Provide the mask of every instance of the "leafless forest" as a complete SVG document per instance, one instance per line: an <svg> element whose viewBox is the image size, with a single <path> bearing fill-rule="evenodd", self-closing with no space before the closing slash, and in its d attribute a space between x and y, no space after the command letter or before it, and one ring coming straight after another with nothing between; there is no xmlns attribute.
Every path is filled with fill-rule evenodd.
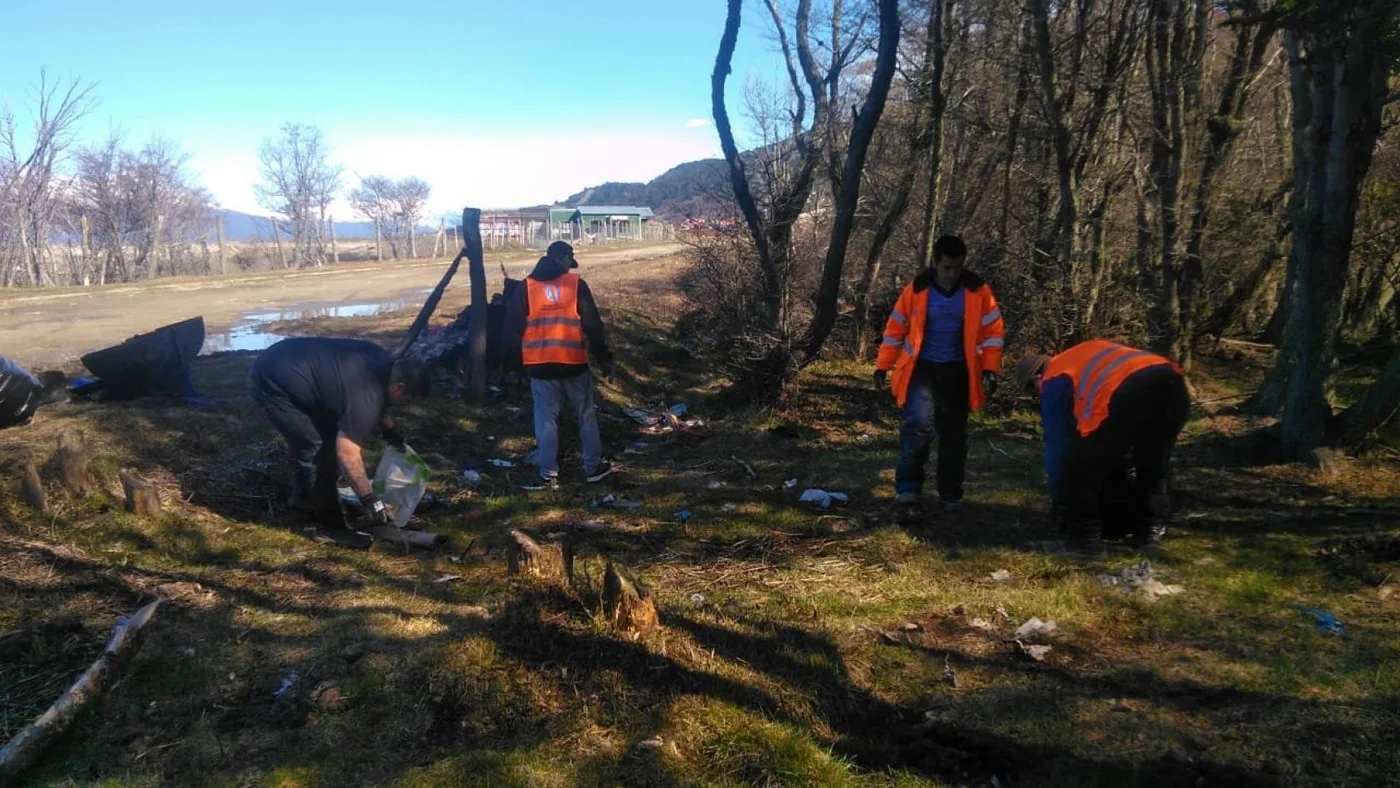
<svg viewBox="0 0 1400 788"><path fill-rule="evenodd" d="M373 252L380 260L417 257L420 238L414 230L423 218L431 187L419 178L394 179L371 175L350 186L340 168L329 161L327 143L318 128L288 122L259 146L255 190L260 205L272 214L256 243L227 244L210 195L196 182L176 141L157 138L138 144L115 134L100 142L84 144L77 138L76 127L98 105L95 87L81 80L56 81L41 73L22 107L0 106L0 285L7 287L83 286L143 281L163 276L237 272L241 270L316 267L340 260L328 207L344 190L357 214L380 229Z"/></svg>
<svg viewBox="0 0 1400 788"><path fill-rule="evenodd" d="M713 111L731 175L739 230L700 239L682 286L697 306L683 322L747 395L778 391L823 352L868 353L899 289L924 263L938 234L959 234L971 247L969 265L994 284L1016 349L1057 348L1094 335L1141 343L1180 360L1186 369L1224 338L1278 344L1276 369L1252 406L1282 416L1280 436L1287 451L1304 456L1322 445L1358 442L1392 416L1400 399L1396 288L1400 281L1400 156L1394 129L1398 4L1382 0L1214 1L1198 0L943 0L939 2L771 0L729 0L728 26L719 42L712 87ZM788 85L729 84L732 53L740 35L769 38L787 59ZM1388 365L1369 391L1334 416L1333 370L1361 353ZM740 154L731 117L752 118L764 136L756 152Z"/></svg>

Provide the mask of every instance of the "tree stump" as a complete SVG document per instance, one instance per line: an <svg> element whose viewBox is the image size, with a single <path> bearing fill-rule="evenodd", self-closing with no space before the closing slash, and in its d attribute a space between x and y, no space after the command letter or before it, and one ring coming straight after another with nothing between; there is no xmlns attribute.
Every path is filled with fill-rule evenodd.
<svg viewBox="0 0 1400 788"><path fill-rule="evenodd" d="M547 580L563 580L566 575L565 552L561 544L552 544L540 545L527 535L517 530L512 530L510 534L511 544L508 557L510 575L529 574Z"/></svg>
<svg viewBox="0 0 1400 788"><path fill-rule="evenodd" d="M39 512L44 513L49 512L45 490L33 460L29 459L25 463L20 485L22 498L27 505Z"/></svg>
<svg viewBox="0 0 1400 788"><path fill-rule="evenodd" d="M126 510L141 515L154 515L160 512L162 506L158 491L152 483L132 472L123 471L119 474L126 500Z"/></svg>
<svg viewBox="0 0 1400 788"><path fill-rule="evenodd" d="M609 562L604 579L603 595L604 609L610 621L622 631L638 637L659 627L659 620L653 599L648 589L626 568Z"/></svg>
<svg viewBox="0 0 1400 788"><path fill-rule="evenodd" d="M89 460L86 445L81 433L69 430L62 433L58 440L58 459L61 471L63 485L75 496L85 496L92 492L95 486L89 470Z"/></svg>

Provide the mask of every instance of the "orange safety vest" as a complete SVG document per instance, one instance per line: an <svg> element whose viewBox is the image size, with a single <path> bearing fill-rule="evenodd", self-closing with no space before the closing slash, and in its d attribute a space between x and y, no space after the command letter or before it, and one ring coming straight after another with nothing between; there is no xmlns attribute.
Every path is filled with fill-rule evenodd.
<svg viewBox="0 0 1400 788"><path fill-rule="evenodd" d="M555 279L543 282L530 277L526 277L528 315L522 341L522 362L526 366L548 364L587 365L589 361L587 344L578 308L579 275L566 274Z"/></svg>
<svg viewBox="0 0 1400 788"><path fill-rule="evenodd" d="M963 327L964 352L969 375L969 404L972 411L980 410L984 404L981 376L983 371L999 372L1004 346L1004 323L996 300L989 285L984 282L972 288L965 283ZM929 297L928 289L916 291L912 282L902 291L887 322L876 364L878 370L892 370L891 387L898 405L904 406L924 337Z"/></svg>
<svg viewBox="0 0 1400 788"><path fill-rule="evenodd" d="M1180 374L1179 366L1163 356L1104 340L1090 340L1075 346L1053 357L1046 367L1042 380L1046 381L1064 374L1071 379L1074 389L1074 413L1080 435L1086 437L1095 431L1109 415L1109 407L1114 391L1132 374L1148 367L1169 365Z"/></svg>

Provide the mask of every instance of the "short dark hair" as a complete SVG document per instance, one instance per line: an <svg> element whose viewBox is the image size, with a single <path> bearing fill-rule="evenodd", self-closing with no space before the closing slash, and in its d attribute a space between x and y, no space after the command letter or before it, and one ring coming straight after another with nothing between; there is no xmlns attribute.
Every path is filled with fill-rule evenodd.
<svg viewBox="0 0 1400 788"><path fill-rule="evenodd" d="M960 237L953 235L943 235L936 240L934 248L934 264L939 258L964 259L967 255L967 248Z"/></svg>
<svg viewBox="0 0 1400 788"><path fill-rule="evenodd" d="M430 386L430 378L428 367L422 363L411 359L403 358L395 361L391 370L390 384L401 383L405 386L404 391L406 395L414 397L428 397Z"/></svg>

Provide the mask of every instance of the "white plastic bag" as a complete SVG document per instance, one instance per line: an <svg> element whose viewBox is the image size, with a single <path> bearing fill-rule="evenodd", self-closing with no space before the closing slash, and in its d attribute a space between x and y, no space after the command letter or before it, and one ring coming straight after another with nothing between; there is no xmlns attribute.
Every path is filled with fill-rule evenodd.
<svg viewBox="0 0 1400 788"><path fill-rule="evenodd" d="M405 443L405 450L401 452L391 446L385 448L379 463L372 486L375 493L394 513L394 524L399 528L403 528L411 518L426 490L431 472L426 462Z"/></svg>

